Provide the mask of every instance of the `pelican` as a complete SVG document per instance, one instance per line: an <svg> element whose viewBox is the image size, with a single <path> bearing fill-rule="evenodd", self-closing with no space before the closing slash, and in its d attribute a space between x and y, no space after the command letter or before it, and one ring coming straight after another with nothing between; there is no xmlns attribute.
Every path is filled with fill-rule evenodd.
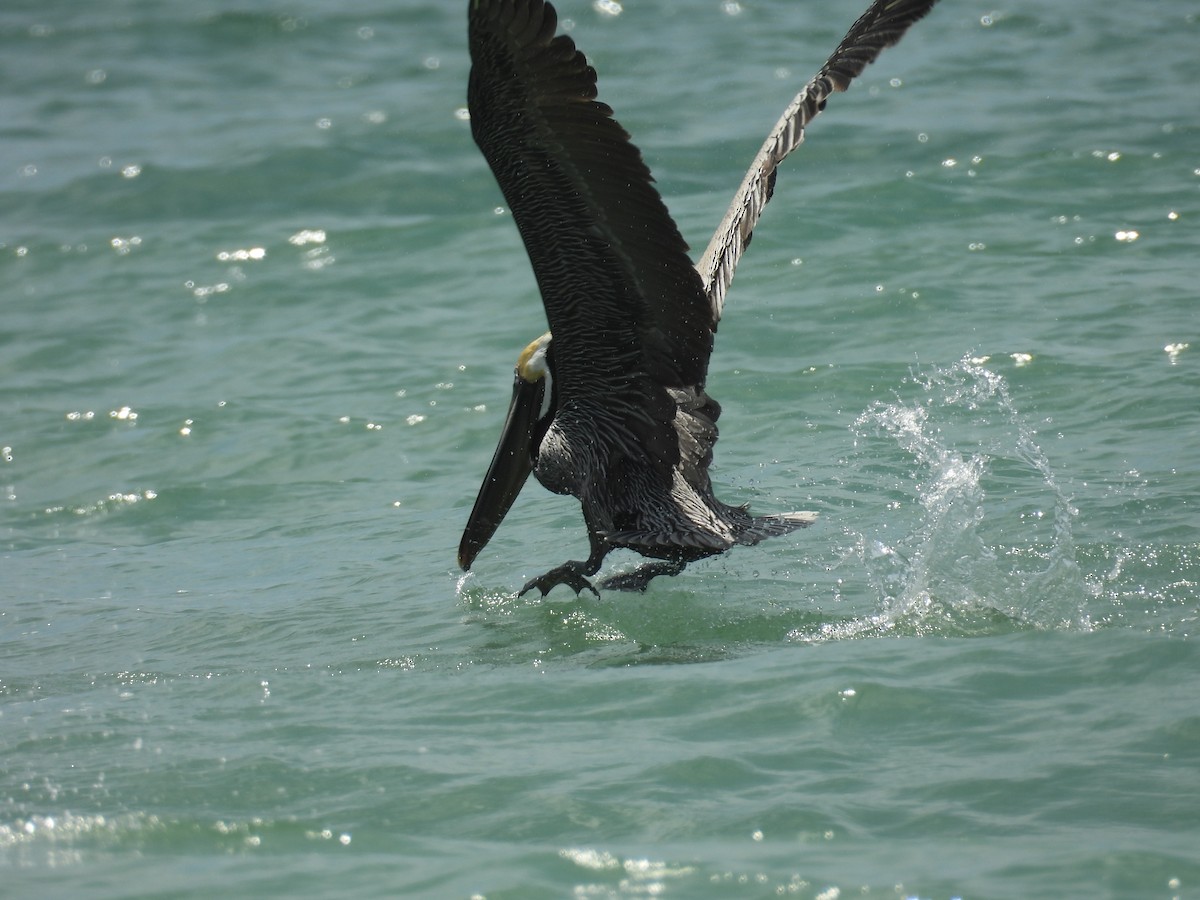
<svg viewBox="0 0 1200 900"><path fill-rule="evenodd" d="M511 401L500 440L464 530L457 558L466 571L497 529L531 472L550 491L579 498L590 541L589 558L569 561L524 584L521 595L537 587L543 596L558 585L600 594L590 581L610 551L624 547L656 561L599 582L604 589L642 590L658 575L677 575L690 562L810 525L817 515L808 511L759 516L716 499L708 474L721 406L704 389L713 340L734 270L772 193L778 164L802 142L806 125L873 60L930 10L937 0L874 0L819 71L791 102L759 150L701 259L695 266L638 150L597 94L596 73L568 35L558 35L554 6L543 0L471 0L469 10L470 77L467 96L472 134L500 186L528 252L550 327L518 356Z"/></svg>

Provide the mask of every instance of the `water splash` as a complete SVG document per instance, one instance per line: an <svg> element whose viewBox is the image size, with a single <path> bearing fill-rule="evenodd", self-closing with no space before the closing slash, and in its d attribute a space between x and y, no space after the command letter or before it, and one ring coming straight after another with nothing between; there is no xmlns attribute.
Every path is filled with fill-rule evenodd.
<svg viewBox="0 0 1200 900"><path fill-rule="evenodd" d="M1016 407L1004 378L977 360L966 358L953 365L915 373L903 381L891 401L872 404L852 426L865 463L893 471L891 514L882 517L877 532L854 534L854 551L881 601L882 613L869 621L871 631L977 633L1009 628L1089 628L1084 581L1076 561L1071 522L1076 513L1036 440L1036 430Z"/></svg>

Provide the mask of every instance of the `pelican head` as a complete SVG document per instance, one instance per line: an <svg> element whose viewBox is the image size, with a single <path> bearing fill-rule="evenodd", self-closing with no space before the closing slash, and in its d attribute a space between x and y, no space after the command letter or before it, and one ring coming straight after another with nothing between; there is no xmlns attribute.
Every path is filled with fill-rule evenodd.
<svg viewBox="0 0 1200 900"><path fill-rule="evenodd" d="M547 357L551 340L551 332L546 332L526 346L519 355L515 369L512 398L497 448L478 494L461 539L458 555L459 566L466 571L490 539L515 500L533 468L539 435L545 430L538 425L553 413L547 408L549 383L551 376Z"/></svg>
<svg viewBox="0 0 1200 900"><path fill-rule="evenodd" d="M517 376L527 383L532 384L547 378L550 374L548 365L547 356L551 341L551 332L546 332L527 345L520 353L515 370Z"/></svg>

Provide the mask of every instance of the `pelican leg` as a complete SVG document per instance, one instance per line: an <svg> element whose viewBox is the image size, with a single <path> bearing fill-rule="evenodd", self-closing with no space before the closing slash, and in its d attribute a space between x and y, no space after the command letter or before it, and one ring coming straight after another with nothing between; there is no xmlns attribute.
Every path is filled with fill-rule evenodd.
<svg viewBox="0 0 1200 900"><path fill-rule="evenodd" d="M645 564L630 572L614 575L603 580L600 585L604 590L615 590L644 592L653 578L660 575L677 575L685 568L686 562L682 560L670 560L661 562Z"/></svg>
<svg viewBox="0 0 1200 900"><path fill-rule="evenodd" d="M585 589L589 590L599 598L599 592L583 575L588 570L585 562L571 560L542 575L529 581L518 594L518 598L536 587L545 597L555 587L564 583L578 594Z"/></svg>
<svg viewBox="0 0 1200 900"><path fill-rule="evenodd" d="M591 547L591 554L586 561L571 560L528 582L519 593L518 598L536 587L545 596L556 586L564 584L573 589L577 595L584 589L590 590L598 598L600 593L584 576L594 575L599 569L609 548L593 537Z"/></svg>

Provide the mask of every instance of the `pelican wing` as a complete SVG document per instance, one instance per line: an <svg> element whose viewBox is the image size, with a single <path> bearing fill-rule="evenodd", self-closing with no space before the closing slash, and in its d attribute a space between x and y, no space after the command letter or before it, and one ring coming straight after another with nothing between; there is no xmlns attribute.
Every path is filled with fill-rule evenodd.
<svg viewBox="0 0 1200 900"><path fill-rule="evenodd" d="M541 292L553 338L556 377L564 400L581 395L608 396L633 389L644 393L644 375L663 386L702 385L712 345L710 305L681 235L655 188L647 166L608 106L596 100L596 74L568 36L555 34L557 19L553 7L542 0L472 0L469 13L469 39L472 63L468 94L473 135L496 177L524 241Z"/></svg>
<svg viewBox="0 0 1200 900"><path fill-rule="evenodd" d="M772 130L752 163L725 216L696 267L700 274L711 305L713 326L721 318L726 294L739 259L750 241L763 209L772 196L777 168L781 161L802 143L806 125L823 110L831 93L846 90L850 84L884 49L897 43L910 26L929 12L937 0L876 0L854 24L822 68L795 97Z"/></svg>

